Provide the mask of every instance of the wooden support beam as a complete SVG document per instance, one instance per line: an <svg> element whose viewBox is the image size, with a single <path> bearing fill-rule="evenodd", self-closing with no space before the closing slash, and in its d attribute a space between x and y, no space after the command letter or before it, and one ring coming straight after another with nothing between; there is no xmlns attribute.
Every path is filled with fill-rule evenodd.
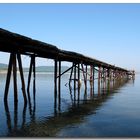
<svg viewBox="0 0 140 140"><path fill-rule="evenodd" d="M105 77L105 68L103 68L103 73L102 76L104 80Z"/></svg>
<svg viewBox="0 0 140 140"><path fill-rule="evenodd" d="M107 69L104 69L104 77L106 80L107 74Z"/></svg>
<svg viewBox="0 0 140 140"><path fill-rule="evenodd" d="M20 54L17 54L17 58L19 66L20 78L21 76L22 89L24 100L24 102L27 102L26 92L25 87L25 83L24 78L22 65L21 56Z"/></svg>
<svg viewBox="0 0 140 140"><path fill-rule="evenodd" d="M12 64L13 56L11 52L8 66L8 70L7 75L5 89L4 96L4 100L6 103L7 100L9 88L11 75L12 69Z"/></svg>
<svg viewBox="0 0 140 140"><path fill-rule="evenodd" d="M94 66L90 65L90 88L94 87L93 86L93 67Z"/></svg>
<svg viewBox="0 0 140 140"><path fill-rule="evenodd" d="M109 74L110 72L110 77L109 77L111 81L112 79L112 69L110 69Z"/></svg>
<svg viewBox="0 0 140 140"><path fill-rule="evenodd" d="M12 61L13 65L13 76L14 90L14 101L16 104L18 100L17 89L17 67L16 58L16 54L13 54L13 63Z"/></svg>
<svg viewBox="0 0 140 140"><path fill-rule="evenodd" d="M86 73L85 69L83 72L83 68L82 70L79 66L79 68L82 72ZM88 73L86 74L90 76L90 74ZM76 67L78 68L77 65Z"/></svg>
<svg viewBox="0 0 140 140"><path fill-rule="evenodd" d="M98 71L100 70L94 67L95 70Z"/></svg>
<svg viewBox="0 0 140 140"><path fill-rule="evenodd" d="M59 110L60 112L61 104L61 75L60 77L61 73L61 61L59 61L59 73L58 86L58 100L59 106Z"/></svg>
<svg viewBox="0 0 140 140"><path fill-rule="evenodd" d="M57 60L54 60L54 106L56 109L57 103Z"/></svg>
<svg viewBox="0 0 140 140"><path fill-rule="evenodd" d="M18 60L20 75L21 76L22 88L24 100L26 103L27 101L25 89L25 84L24 80L23 71L22 65L21 58L20 54L12 53L11 52L10 56L8 69L6 83L4 97L4 101L7 101L8 94L10 82L11 74L13 68L13 78L14 94L14 105L16 106L18 101L18 97L17 84L17 60Z"/></svg>
<svg viewBox="0 0 140 140"><path fill-rule="evenodd" d="M59 61L59 77L58 84L59 94L60 92L61 80L61 76L60 78L61 72L61 61Z"/></svg>
<svg viewBox="0 0 140 140"><path fill-rule="evenodd" d="M93 79L93 67L94 66L90 65L90 81L94 80Z"/></svg>
<svg viewBox="0 0 140 140"><path fill-rule="evenodd" d="M78 94L80 90L80 64L78 64Z"/></svg>
<svg viewBox="0 0 140 140"><path fill-rule="evenodd" d="M76 64L74 64L74 104L76 100Z"/></svg>
<svg viewBox="0 0 140 140"><path fill-rule="evenodd" d="M29 92L30 84L32 71L33 59L33 57L31 57L30 65L29 70L28 81L27 90L29 94Z"/></svg>
<svg viewBox="0 0 140 140"><path fill-rule="evenodd" d="M110 91L110 79L108 79L107 86L107 90Z"/></svg>
<svg viewBox="0 0 140 140"><path fill-rule="evenodd" d="M81 84L80 73L80 64L78 62L78 90L77 103L79 107L80 95L80 88Z"/></svg>
<svg viewBox="0 0 140 140"><path fill-rule="evenodd" d="M72 86L70 85L71 83L72 76L74 65L73 63L71 70L69 81L69 88Z"/></svg>
<svg viewBox="0 0 140 140"><path fill-rule="evenodd" d="M86 83L86 89L87 87L87 64L86 67L86 77L85 75L86 81L85 79Z"/></svg>
<svg viewBox="0 0 140 140"><path fill-rule="evenodd" d="M99 67L98 76L98 95L100 95L100 84L101 72L101 67Z"/></svg>
<svg viewBox="0 0 140 140"><path fill-rule="evenodd" d="M74 90L76 90L76 64L74 64Z"/></svg>
<svg viewBox="0 0 140 140"><path fill-rule="evenodd" d="M84 67L82 63L81 64L81 65L83 73L84 81L85 87L86 89L86 77L84 73Z"/></svg>
<svg viewBox="0 0 140 140"><path fill-rule="evenodd" d="M32 72L33 70L33 100L35 101L36 85L36 72L35 59L36 55L34 54L32 54L31 57L30 65L29 69L28 80L27 91L28 95L28 99L30 102L30 95L29 95L30 93L29 88L30 90L30 85Z"/></svg>
<svg viewBox="0 0 140 140"><path fill-rule="evenodd" d="M93 71L92 77L93 83L93 89L94 89L94 83L95 71L94 64L92 69ZM94 91L94 90L93 90L93 91Z"/></svg>
<svg viewBox="0 0 140 140"><path fill-rule="evenodd" d="M73 68L73 66L71 66L71 67L67 69L67 70L63 72L59 75L56 77L59 78L60 77L67 72Z"/></svg>
<svg viewBox="0 0 140 140"><path fill-rule="evenodd" d="M33 57L33 93L34 97L33 95L34 99L35 100L36 86L36 67L35 63L36 65L35 60L35 55L31 56Z"/></svg>
<svg viewBox="0 0 140 140"><path fill-rule="evenodd" d="M99 81L101 77L101 67L99 67L98 76Z"/></svg>
<svg viewBox="0 0 140 140"><path fill-rule="evenodd" d="M111 70L107 69L107 76L109 79L110 75L110 71Z"/></svg>

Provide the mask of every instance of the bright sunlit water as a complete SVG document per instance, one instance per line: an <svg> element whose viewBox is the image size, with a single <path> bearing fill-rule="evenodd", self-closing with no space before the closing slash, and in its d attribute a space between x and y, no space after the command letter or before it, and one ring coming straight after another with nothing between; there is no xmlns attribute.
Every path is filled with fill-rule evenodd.
<svg viewBox="0 0 140 140"><path fill-rule="evenodd" d="M99 81L95 80L94 95L89 83L88 81L87 92L85 92L84 83L83 81L79 94L78 90L70 92L68 84L69 74L62 75L61 86L61 99L55 105L54 92L54 78L53 74L40 73L36 75L36 87L35 100L33 100L33 86L31 83L30 92L31 102L28 102L25 106L23 99L21 88L21 82L18 76L18 105L14 108L13 87L12 78L11 81L8 98L8 103L6 106L3 101L6 76L6 74L0 74L0 136L3 137L18 137L69 137L67 138L76 137L129 137L140 137L140 75L136 75L135 80L122 80L111 82L109 85L108 82L100 84L100 88L97 87ZM27 84L27 74L25 74L25 80Z"/></svg>

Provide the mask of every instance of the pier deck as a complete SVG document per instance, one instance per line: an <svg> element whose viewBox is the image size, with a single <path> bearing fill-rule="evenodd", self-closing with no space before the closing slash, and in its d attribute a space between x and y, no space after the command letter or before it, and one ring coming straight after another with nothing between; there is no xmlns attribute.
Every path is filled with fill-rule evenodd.
<svg viewBox="0 0 140 140"><path fill-rule="evenodd" d="M102 61L84 55L76 52L68 51L59 49L58 47L53 45L36 40L22 35L5 30L1 28L0 29L0 51L10 53L10 56L8 69L6 83L4 96L4 100L7 101L8 94L10 81L11 73L13 69L14 89L14 97L16 103L18 101L17 90L17 62L18 60L19 69L21 78L24 101L27 102L26 91L25 87L26 88L24 80L23 70L22 66L21 55L27 55L31 57L28 80L27 91L29 92L31 78L31 74L33 70L34 85L35 83L35 58L37 57L53 59L54 61L54 92L56 97L57 95L57 90L58 92L58 96L60 96L61 78L62 75L68 71L71 70L71 72L69 82L69 86L71 86L72 74L74 74L74 89L76 89L76 81L80 81L80 71L82 71L84 80L85 88L86 90L87 84L87 75L90 75L90 81L92 82L94 89L94 76L95 72L93 71L97 70L98 72L98 77L99 83L101 78L107 79L122 78L127 77L131 75L133 77L135 73L126 69L112 65ZM72 66L67 70L65 72L61 73L61 62L63 62L64 61L71 62ZM89 66L90 68L90 74L89 74L87 70Z"/></svg>

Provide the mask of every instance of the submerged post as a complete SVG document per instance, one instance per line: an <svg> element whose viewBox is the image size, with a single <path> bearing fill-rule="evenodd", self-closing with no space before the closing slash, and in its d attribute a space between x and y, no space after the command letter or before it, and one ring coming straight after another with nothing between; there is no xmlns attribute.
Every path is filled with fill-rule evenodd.
<svg viewBox="0 0 140 140"><path fill-rule="evenodd" d="M19 67L20 74L22 86L22 90L25 103L26 102L27 102L26 92L25 88L25 84L24 80L23 71L22 65L21 56L20 54L17 54L17 56Z"/></svg>
<svg viewBox="0 0 140 140"><path fill-rule="evenodd" d="M85 88L86 90L86 77L84 73L84 69L83 62L81 65L83 73L84 80Z"/></svg>
<svg viewBox="0 0 140 140"><path fill-rule="evenodd" d="M101 66L99 66L98 74L98 78L100 82L101 76Z"/></svg>
<svg viewBox="0 0 140 140"><path fill-rule="evenodd" d="M54 103L56 109L57 101L57 60L55 58L54 63Z"/></svg>
<svg viewBox="0 0 140 140"><path fill-rule="evenodd" d="M76 64L74 62L74 90L76 90Z"/></svg>
<svg viewBox="0 0 140 140"><path fill-rule="evenodd" d="M78 62L78 96L77 100L78 100L77 104L79 105L80 95L80 88L81 84L80 73L80 64Z"/></svg>
<svg viewBox="0 0 140 140"><path fill-rule="evenodd" d="M32 55L31 58L29 70L28 81L27 90L29 93L30 84L32 71L33 59Z"/></svg>
<svg viewBox="0 0 140 140"><path fill-rule="evenodd" d="M5 89L4 96L4 100L6 103L7 100L9 88L11 75L12 69L12 64L13 56L11 52L8 66L8 70L7 75Z"/></svg>
<svg viewBox="0 0 140 140"><path fill-rule="evenodd" d="M7 101L9 88L11 75L12 69L13 71L13 78L14 94L14 100L15 106L18 101L18 97L17 84L17 59L18 61L19 69L21 80L22 86L22 90L23 94L24 102L27 102L26 94L25 89L25 84L24 80L23 71L21 57L19 53L11 53L10 56L9 62L7 75L5 89L4 95L4 99L5 103Z"/></svg>
<svg viewBox="0 0 140 140"><path fill-rule="evenodd" d="M93 69L92 79L93 81L93 92L94 90L94 81L95 75L95 71L94 64L92 69Z"/></svg>
<svg viewBox="0 0 140 140"><path fill-rule="evenodd" d="M17 67L16 58L16 54L13 54L13 76L14 90L14 102L17 102L18 101L17 88Z"/></svg>
<svg viewBox="0 0 140 140"><path fill-rule="evenodd" d="M87 64L86 67L86 77L85 82L86 80L85 84L86 82L86 91L87 89Z"/></svg>
<svg viewBox="0 0 140 140"><path fill-rule="evenodd" d="M71 83L72 75L73 71L74 63L73 64L71 70L69 81L69 87L71 90Z"/></svg>
<svg viewBox="0 0 140 140"><path fill-rule="evenodd" d="M91 89L93 86L93 67L94 66L90 65L90 83Z"/></svg>
<svg viewBox="0 0 140 140"><path fill-rule="evenodd" d="M101 72L101 66L99 66L98 75L98 94L100 94L100 84Z"/></svg>
<svg viewBox="0 0 140 140"><path fill-rule="evenodd" d="M33 97L35 101L36 86L36 72L35 59L35 54L33 54L32 56L31 54L31 59L30 64L28 78L28 83L27 88L28 98L31 98L30 97L29 93L31 92L29 92L31 79L32 69L33 71ZM31 99L29 99L29 100L30 100Z"/></svg>
<svg viewBox="0 0 140 140"><path fill-rule="evenodd" d="M80 90L80 83L81 85L80 76L80 64L78 62L78 94Z"/></svg>
<svg viewBox="0 0 140 140"><path fill-rule="evenodd" d="M35 59L35 55L31 56L33 57L33 89L34 101L35 99L36 87L36 72Z"/></svg>
<svg viewBox="0 0 140 140"><path fill-rule="evenodd" d="M74 103L75 105L76 97L76 64L74 62Z"/></svg>
<svg viewBox="0 0 140 140"><path fill-rule="evenodd" d="M60 111L61 101L61 75L60 77L61 73L61 61L59 61L59 73L58 86L58 97L59 109Z"/></svg>

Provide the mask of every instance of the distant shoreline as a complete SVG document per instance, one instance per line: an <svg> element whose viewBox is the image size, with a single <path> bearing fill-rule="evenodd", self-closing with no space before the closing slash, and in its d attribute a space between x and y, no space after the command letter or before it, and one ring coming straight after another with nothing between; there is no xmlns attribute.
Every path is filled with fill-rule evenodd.
<svg viewBox="0 0 140 140"><path fill-rule="evenodd" d="M36 66L36 73L49 73L47 74L51 73L49 74L54 73L54 66ZM4 64L0 64L0 74L4 74L7 73L8 67L8 65ZM61 69L62 72L66 71L69 67L67 66L62 66ZM29 72L29 68L24 67L23 70L24 73L28 73ZM18 73L19 71L19 69L17 68Z"/></svg>
<svg viewBox="0 0 140 140"><path fill-rule="evenodd" d="M4 74L7 73L7 70L0 70L0 74Z"/></svg>
<svg viewBox="0 0 140 140"><path fill-rule="evenodd" d="M36 74L53 74L55 72L53 71L36 71ZM5 69L0 69L0 74L7 74L7 70ZM29 72L30 71L25 70L25 72L23 69L23 73L25 73L25 74ZM140 74L140 72L135 72L135 74ZM17 73L19 73L19 70L17 70ZM65 73L67 74L71 73L69 72Z"/></svg>
<svg viewBox="0 0 140 140"><path fill-rule="evenodd" d="M54 74L54 72L50 72L42 71L36 71L36 74ZM7 74L7 70L0 70L0 74ZM28 71L23 71L24 74L28 74L30 72ZM19 74L19 70L17 70L17 74ZM69 72L65 73L68 74L69 74Z"/></svg>

